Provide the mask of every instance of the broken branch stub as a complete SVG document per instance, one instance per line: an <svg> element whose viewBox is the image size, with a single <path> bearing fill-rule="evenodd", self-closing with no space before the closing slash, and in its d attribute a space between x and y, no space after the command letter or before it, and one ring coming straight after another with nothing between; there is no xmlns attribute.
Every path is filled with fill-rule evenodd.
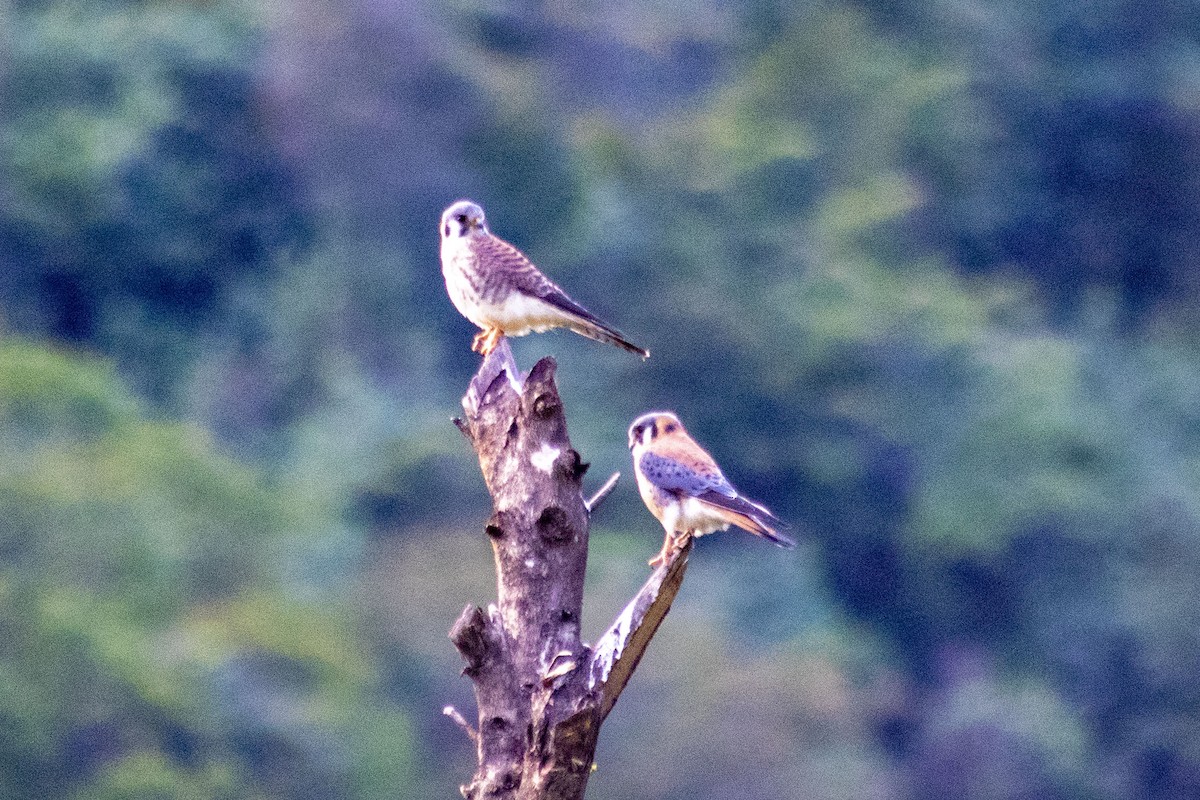
<svg viewBox="0 0 1200 800"><path fill-rule="evenodd" d="M682 583L693 541L690 537L682 548L671 553L666 563L657 568L639 591L596 644L589 665L588 677L589 685L601 693L600 719L606 718L624 689L667 613Z"/></svg>

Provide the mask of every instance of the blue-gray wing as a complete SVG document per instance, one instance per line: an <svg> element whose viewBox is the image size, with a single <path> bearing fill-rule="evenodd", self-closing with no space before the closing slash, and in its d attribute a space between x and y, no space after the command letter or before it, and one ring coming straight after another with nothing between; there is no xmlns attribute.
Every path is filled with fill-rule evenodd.
<svg viewBox="0 0 1200 800"><path fill-rule="evenodd" d="M698 497L711 493L730 498L736 497L737 493L718 469L701 472L678 461L649 452L643 452L639 464L642 472L651 483L665 491L676 492L689 496Z"/></svg>
<svg viewBox="0 0 1200 800"><path fill-rule="evenodd" d="M746 530L766 538L782 547L790 548L795 546L795 541L780 531L784 524L766 508L739 495L715 465L707 466L700 471L673 459L645 451L639 462L640 471L653 484L662 490L681 494L729 511L741 516L729 518L730 522Z"/></svg>
<svg viewBox="0 0 1200 800"><path fill-rule="evenodd" d="M581 324L567 324L572 330L590 338L615 345L646 358L650 352L632 343L618 330L589 311L566 294L564 290L548 278L517 248L497 237L491 235L477 240L473 245L489 268L483 276L482 294L485 299L495 302L502 300L511 289L535 297L577 319Z"/></svg>

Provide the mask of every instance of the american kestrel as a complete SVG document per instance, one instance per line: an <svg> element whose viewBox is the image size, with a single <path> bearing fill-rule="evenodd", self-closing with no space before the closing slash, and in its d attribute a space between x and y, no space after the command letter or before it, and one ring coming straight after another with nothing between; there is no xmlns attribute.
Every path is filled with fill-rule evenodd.
<svg viewBox="0 0 1200 800"><path fill-rule="evenodd" d="M528 258L515 247L492 234L488 229L482 207L468 200L460 200L449 206L441 216L441 263L448 293L458 312L483 330L473 340L472 350L487 356L495 347L501 336L515 337L563 326L590 339L611 343L646 358L650 352L633 344L618 331L581 306L538 270Z"/></svg>
<svg viewBox="0 0 1200 800"><path fill-rule="evenodd" d="M663 548L650 564L655 567L665 562L673 547L682 546L690 536L699 536L734 525L786 548L794 548L795 542L779 530L783 523L765 507L744 497L729 483L712 457L691 438L675 414L656 410L638 417L629 428L629 439L639 491L647 507L662 524L666 532Z"/></svg>

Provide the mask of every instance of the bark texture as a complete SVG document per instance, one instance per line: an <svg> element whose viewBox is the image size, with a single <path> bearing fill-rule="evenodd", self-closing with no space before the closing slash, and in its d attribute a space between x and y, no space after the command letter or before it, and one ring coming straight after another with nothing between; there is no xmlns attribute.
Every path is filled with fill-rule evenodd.
<svg viewBox="0 0 1200 800"><path fill-rule="evenodd" d="M582 494L582 479L587 467L570 444L563 408L555 383L555 360L542 358L526 377L520 374L504 341L484 361L463 399L464 417L456 422L473 445L495 507L484 529L493 547L497 572L498 600L485 609L468 604L449 633L465 663L464 673L473 681L478 710L478 728L468 731L477 745L478 768L471 781L460 788L467 799L502 798L517 800L581 800L590 774L599 730L676 596L686 567L690 544L657 569L593 648L581 642L580 628L590 515L611 487L611 481L588 502ZM461 721L459 713L448 707L445 713Z"/></svg>

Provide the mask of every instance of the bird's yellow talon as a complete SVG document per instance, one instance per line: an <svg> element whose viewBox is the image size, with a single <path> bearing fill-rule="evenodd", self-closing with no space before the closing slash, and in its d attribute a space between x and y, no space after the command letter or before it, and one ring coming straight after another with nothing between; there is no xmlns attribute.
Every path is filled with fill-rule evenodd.
<svg viewBox="0 0 1200 800"><path fill-rule="evenodd" d="M489 328L479 332L474 338L471 346L471 350L485 356L490 354L498 344L500 339L503 335L502 331L496 328Z"/></svg>

